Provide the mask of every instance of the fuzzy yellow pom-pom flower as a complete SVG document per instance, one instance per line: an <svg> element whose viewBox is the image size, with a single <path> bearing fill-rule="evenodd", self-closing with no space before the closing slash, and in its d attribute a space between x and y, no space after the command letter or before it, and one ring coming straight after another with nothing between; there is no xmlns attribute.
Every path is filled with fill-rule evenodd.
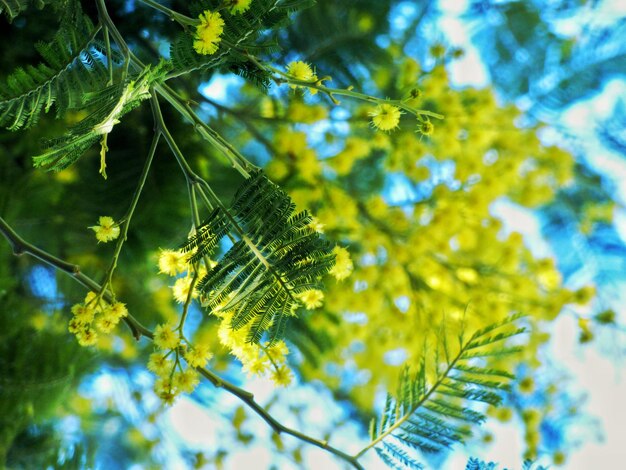
<svg viewBox="0 0 626 470"><path fill-rule="evenodd" d="M316 217L312 217L312 219L309 225L309 227L317 233L323 234L324 230L325 224L321 223L321 221Z"/></svg>
<svg viewBox="0 0 626 470"><path fill-rule="evenodd" d="M351 259L348 251L344 248L336 245L332 252L335 254L335 264L329 273L338 280L342 280L348 277L352 272L354 268L353 263Z"/></svg>
<svg viewBox="0 0 626 470"><path fill-rule="evenodd" d="M249 9L252 2L252 0L227 0L226 4L230 10L230 13L234 15L242 13Z"/></svg>
<svg viewBox="0 0 626 470"><path fill-rule="evenodd" d="M190 367L203 367L206 365L207 361L211 359L213 355L210 351L208 346L200 344L194 347L194 349L188 350L186 351L184 356Z"/></svg>
<svg viewBox="0 0 626 470"><path fill-rule="evenodd" d="M159 376L163 376L169 373L172 369L174 363L160 352L155 352L150 355L149 360L147 365L148 369L154 373Z"/></svg>
<svg viewBox="0 0 626 470"><path fill-rule="evenodd" d="M208 10L199 15L200 24L197 26L193 46L197 54L208 55L215 53L221 40L221 36L223 32L224 22L221 16L218 12L212 12Z"/></svg>
<svg viewBox="0 0 626 470"><path fill-rule="evenodd" d="M287 74L298 80L307 81L311 81L315 79L315 75L310 65L304 62L300 61L294 61L289 63L287 67Z"/></svg>
<svg viewBox="0 0 626 470"><path fill-rule="evenodd" d="M310 289L300 294L299 298L304 305L308 310L312 310L322 306L322 302L324 298L323 292L317 289Z"/></svg>
<svg viewBox="0 0 626 470"><path fill-rule="evenodd" d="M108 216L100 216L99 219L99 225L88 227L94 231L98 242L107 242L115 239L119 237L120 231L119 226L115 223L114 219Z"/></svg>
<svg viewBox="0 0 626 470"><path fill-rule="evenodd" d="M174 349L179 346L180 341L180 337L178 333L174 330L174 326L171 324L166 324L162 325L159 325L155 328L154 333L154 343L157 348L164 350L169 350Z"/></svg>
<svg viewBox="0 0 626 470"><path fill-rule="evenodd" d="M270 378L276 385L281 386L288 386L292 380L292 376L291 372L287 366L283 365L272 371Z"/></svg>
<svg viewBox="0 0 626 470"><path fill-rule="evenodd" d="M398 107L384 103L378 105L369 115L372 119L373 126L383 131L389 131L398 127L402 112Z"/></svg>
<svg viewBox="0 0 626 470"><path fill-rule="evenodd" d="M287 65L286 73L294 79L303 81L307 82L311 82L316 81L318 77L314 72L310 65L304 62L300 61L293 61ZM313 95L317 93L317 89L310 88L309 92ZM289 85L294 89L298 87L298 85Z"/></svg>
<svg viewBox="0 0 626 470"><path fill-rule="evenodd" d="M198 373L191 369L186 369L185 371L177 373L174 377L173 385L181 392L187 393L191 393L195 389L199 382L199 378Z"/></svg>
<svg viewBox="0 0 626 470"><path fill-rule="evenodd" d="M175 299L178 303L184 303L187 301L193 280L192 277L184 277L176 280L176 281L172 287L173 295ZM197 292L194 291L192 294L192 298L197 297Z"/></svg>
<svg viewBox="0 0 626 470"><path fill-rule="evenodd" d="M174 276L187 270L187 257L183 252L166 249L161 249L158 261L159 272L170 276Z"/></svg>

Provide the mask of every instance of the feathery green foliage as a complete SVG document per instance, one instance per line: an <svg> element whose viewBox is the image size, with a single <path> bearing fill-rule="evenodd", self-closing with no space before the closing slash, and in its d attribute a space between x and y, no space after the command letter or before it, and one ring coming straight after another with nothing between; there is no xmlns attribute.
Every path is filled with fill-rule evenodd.
<svg viewBox="0 0 626 470"><path fill-rule="evenodd" d="M219 206L199 228L196 234L185 243L182 250L189 252L196 250L191 258L192 263L211 253L219 242L230 232L238 238L216 266L201 280L198 287L203 297L203 303L213 311L233 311L231 326L236 330L251 324L247 340L257 344L267 330L270 344L282 338L286 322L298 305L297 294L321 287L321 277L329 271L335 263L330 244L311 227L312 218L306 211L294 213L295 205L286 193L270 181L261 171L255 173L238 189L229 210Z"/></svg>
<svg viewBox="0 0 626 470"><path fill-rule="evenodd" d="M480 362L490 356L510 353L520 350L515 347L492 346L523 332L525 328L517 328L512 325L520 316L513 316L496 323L474 333L467 341L460 337L458 353L452 355L444 335L439 342L436 357L443 353L443 368L439 363L427 364L425 358L416 373L411 375L408 367L403 371L395 398L389 393L380 419L373 419L370 425L372 443L381 458L391 466L403 468L422 468L411 454L411 450L416 449L426 453L438 453L471 435L470 426L480 424L486 419L484 414L466 406L466 402L478 402L496 406L501 402L501 394L508 389L507 381L515 377L506 371L483 367ZM435 378L433 384L427 381L427 371L431 366L435 368Z"/></svg>
<svg viewBox="0 0 626 470"><path fill-rule="evenodd" d="M155 68L148 67L136 77L129 80L124 84L116 84L88 96L86 105L95 108L91 114L66 132L66 134L58 138L52 139L47 142L47 149L44 153L33 158L35 167L44 167L49 170L59 171L74 163L89 148L97 142L102 141L102 152L106 153L106 142L102 140L113 128L120 121L121 117L133 109L150 96L150 87L156 82L163 77L167 69L167 63L163 62Z"/></svg>
<svg viewBox="0 0 626 470"><path fill-rule="evenodd" d="M466 465L465 470L497 470L499 465L494 462L486 462L480 459L476 458L470 458ZM522 470L547 470L547 468L540 465L535 467L533 461L529 460L525 460L522 466Z"/></svg>
<svg viewBox="0 0 626 470"><path fill-rule="evenodd" d="M98 29L82 11L78 2L71 1L67 6L58 31L49 43L36 43L36 48L43 60L39 65L16 69L6 80L6 84L0 86L0 126L12 130L29 128L36 124L42 111L47 113L55 105L57 117L61 116L69 109L76 109L84 106L84 94L104 88L108 79L107 70L102 52L103 49L95 39Z"/></svg>
<svg viewBox="0 0 626 470"><path fill-rule="evenodd" d="M29 0L0 0L0 14L5 13L9 20L12 20L20 14L20 12L27 8L28 4L30 3Z"/></svg>

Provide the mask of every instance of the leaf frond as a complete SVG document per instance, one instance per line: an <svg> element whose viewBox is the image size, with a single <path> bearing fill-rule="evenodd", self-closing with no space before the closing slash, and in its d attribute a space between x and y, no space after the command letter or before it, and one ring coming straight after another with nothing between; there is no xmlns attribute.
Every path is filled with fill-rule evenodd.
<svg viewBox="0 0 626 470"><path fill-rule="evenodd" d="M235 329L247 328L247 342L259 343L265 334L270 345L283 337L287 320L299 304L298 296L305 290L321 288L321 278L335 265L331 245L310 226L311 218L306 212L295 213L295 206L287 194L272 182L261 172L257 171L238 189L229 208L216 208L199 228L196 233L184 243L181 249L185 252L192 252L191 260L196 261L212 253L221 239L228 235L238 238L217 264L198 283L202 303L212 311L222 310L232 312L231 327Z"/></svg>
<svg viewBox="0 0 626 470"><path fill-rule="evenodd" d="M473 408L472 403L484 403L496 406L502 401L502 392L508 389L508 383L514 376L508 372L481 365L483 358L491 355L496 348L510 352L517 349L500 344L506 340L522 333L525 329L515 327L514 323L521 316L513 316L477 331L466 341L461 334L458 352L452 353L448 343L441 338L434 354L435 361L444 360L443 364L431 364L436 373L431 383L427 379L427 359L423 358L417 370L412 374L407 366L402 372L395 397L388 394L382 413L378 419L373 419L370 425L371 444L360 453L374 447L385 462L390 462L398 468L419 468L419 464L411 454L409 449L416 449L425 453L438 453L464 440L471 435L471 426L480 424L487 418L482 412ZM444 355L437 353L441 347L444 351Z"/></svg>

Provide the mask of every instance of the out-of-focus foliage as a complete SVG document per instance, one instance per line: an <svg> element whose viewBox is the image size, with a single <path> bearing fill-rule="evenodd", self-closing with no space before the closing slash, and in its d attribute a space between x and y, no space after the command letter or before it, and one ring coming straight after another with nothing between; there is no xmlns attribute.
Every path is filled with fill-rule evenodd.
<svg viewBox="0 0 626 470"><path fill-rule="evenodd" d="M26 95L0 109L0 123L16 128L40 122L26 133L0 133L0 213L23 237L101 280L115 248L97 243L90 229L103 214L122 219L142 170L154 130L147 95L166 82L180 98L178 107L161 106L170 133L195 173L183 172L164 144L157 149L110 286L135 318L152 328L178 322L184 303L185 337L213 353L210 369L243 382L242 369L252 377L270 372L276 384L288 384L292 370L298 381L318 383L349 407L352 419L363 425L385 408L378 398L401 383L405 410L419 410L402 373L404 366L422 374L416 394L436 409L418 417L407 440L424 433L439 449L470 435L474 427L455 427L439 418L460 410L478 422L483 418L465 410L469 400L499 404L503 386L484 377L499 371L522 371L503 408L485 407L486 414L507 422L515 412L523 421L526 438L525 457L536 458L547 448L554 463L563 463L568 442L546 442L536 404L517 399L516 390L541 367L541 348L549 339L550 323L567 307L574 310L592 301L593 287L566 289L563 280L584 263L568 243L560 245L559 261L534 256L521 233L510 232L491 210L499 201L530 209L544 208L551 227L565 233L571 245L590 235L600 243L609 244L611 199L594 176L561 147L544 145L539 137L542 116L595 88L609 75L623 72L624 46L616 40L624 25L603 31L589 25L577 43L551 30L561 15L580 14L581 8L541 10L542 2L476 2L471 14L498 26L476 29L496 87L508 99L524 97L533 119L511 104L502 104L491 88L453 88L446 67L463 52L445 48L432 34L436 12L429 2L422 2L398 35L397 18L406 2L357 1L279 2L255 0L241 17L227 15L226 37L216 56L200 56L193 51L193 25L181 25L141 3L106 2L113 19L136 57L160 71L147 78L131 68L116 94L88 95L107 108L101 114L63 104L58 120L47 114L38 94ZM163 410L142 367L168 358L146 341L136 342L120 325L112 334L99 336L93 355L78 347L66 329L71 305L81 302L86 293L67 276L56 276L57 288L32 302L31 264L0 249L2 318L0 406L11 426L1 426L0 459L21 466L27 449L75 449L46 454L46 458L81 466L93 457L97 463L164 465L166 452L172 453L161 418ZM188 183L203 177L217 196L211 203L230 200L243 179L228 168L219 146L212 146L177 112L186 105L193 106L213 130L290 195L298 210L309 210L316 218L289 218L294 210L284 196L276 218L270 208L278 192L241 202L236 217L252 220L250 230L216 236L220 223L237 225L225 215L204 225L221 262L204 279L210 311L190 301L201 270L196 265L173 270L174 279L158 273L160 248L176 248L190 235L191 219L210 216L189 203ZM304 274L309 288L291 285L286 268L269 285L283 282L293 301L277 317L286 323L276 326L269 315L252 339L260 343L256 350L230 329L236 320L219 309L256 302L259 311L238 313L242 326L258 312L267 312L271 295L245 295L269 284L258 255L285 248L316 231L351 253L343 259L344 274L326 278L323 294L317 277L331 265ZM46 13L4 2L13 24L0 27L0 43L7 49L0 71L4 77L38 60L32 43L58 37L58 24ZM445 117L403 113L397 130L383 132L370 124L377 103L357 100L271 79L296 59L311 63L321 85L360 91ZM520 312L529 331L487 354L451 362L447 345ZM71 128L80 154L54 153L58 174L32 169L31 156L41 154L40 140L60 136ZM90 66L105 80L123 76L124 50L117 45L110 56L98 41L98 57ZM188 466L222 465L235 450L218 444L205 452L177 451ZM248 431L243 407L230 414L235 442L245 446L259 438ZM206 0L192 7L179 0L166 5L195 19L202 10L219 8L221 2ZM447 380L448 394L432 396L424 385L443 382L438 366L448 365L458 381ZM289 270L329 256L324 242L301 259L289 259ZM300 464L302 448L286 445L276 434L273 450ZM215 408L209 383L192 393L195 402ZM581 318L581 338L591 339L589 322L608 324L606 314ZM63 438L63 419L78 419L75 443ZM13 391L27 381L29 387L48 387L45 394ZM93 391L112 383L104 404ZM90 1L82 6L94 23L98 12ZM224 83L223 73L231 80L222 97L213 90ZM139 84L142 92L133 100L126 92ZM262 332L274 326L281 333L267 339ZM20 95L32 80L21 74ZM332 438L336 425L329 419L325 432ZM611 126L610 137L620 146L619 132ZM467 468L492 468L476 459ZM64 60L69 64L82 53L75 51ZM262 341L282 339L273 349ZM421 437L409 447L426 448ZM98 379L103 369L116 379ZM588 52L602 43L602 55ZM262 68L251 56L276 68ZM101 179L105 157L108 180ZM247 238L249 251L237 252ZM420 40L419 53L408 46ZM219 302L209 300L220 289ZM5 47L10 41L26 47ZM257 220L270 213L272 221Z"/></svg>

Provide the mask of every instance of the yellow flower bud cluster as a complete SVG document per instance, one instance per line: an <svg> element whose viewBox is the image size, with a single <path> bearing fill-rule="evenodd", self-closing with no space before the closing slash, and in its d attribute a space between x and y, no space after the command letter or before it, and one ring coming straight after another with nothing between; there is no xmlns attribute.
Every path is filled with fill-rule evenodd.
<svg viewBox="0 0 626 470"><path fill-rule="evenodd" d="M286 362L286 357L290 351L284 341L279 341L271 345L261 345L248 342L247 340L252 323L238 329L231 328L232 312L219 310L212 312L220 318L220 322L217 333L220 343L234 356L241 362L244 371L250 376L268 376L277 386L286 386L291 383L293 376Z"/></svg>
<svg viewBox="0 0 626 470"><path fill-rule="evenodd" d="M70 309L73 315L71 320L69 321L68 330L75 335L78 341L81 346L91 346L96 344L98 340L98 333L110 333L122 318L126 317L128 314L125 304L118 302L111 304L103 300L100 296L93 292L89 292L85 298L83 303L76 304Z"/></svg>
<svg viewBox="0 0 626 470"><path fill-rule="evenodd" d="M200 378L196 368L204 368L213 355L208 346L201 344L194 346L181 342L179 327L173 323L159 324L155 329L153 341L157 350L150 355L147 367L157 376L154 386L155 392L164 403L171 405L180 393L191 393L197 387Z"/></svg>
<svg viewBox="0 0 626 470"><path fill-rule="evenodd" d="M183 304L188 300L192 286L195 272L188 261L189 257L189 253L167 249L160 250L158 261L159 272L173 277L184 273L185 275L176 279L171 287L173 296L176 302ZM202 279L207 271L205 266L198 267L197 280ZM191 298L194 299L198 298L199 294L195 289L191 293ZM215 265L212 261L210 268Z"/></svg>
<svg viewBox="0 0 626 470"><path fill-rule="evenodd" d="M199 17L199 23L196 29L193 46L197 53L203 55L210 55L215 53L219 46L225 23L219 12L213 12L209 10L205 10Z"/></svg>

